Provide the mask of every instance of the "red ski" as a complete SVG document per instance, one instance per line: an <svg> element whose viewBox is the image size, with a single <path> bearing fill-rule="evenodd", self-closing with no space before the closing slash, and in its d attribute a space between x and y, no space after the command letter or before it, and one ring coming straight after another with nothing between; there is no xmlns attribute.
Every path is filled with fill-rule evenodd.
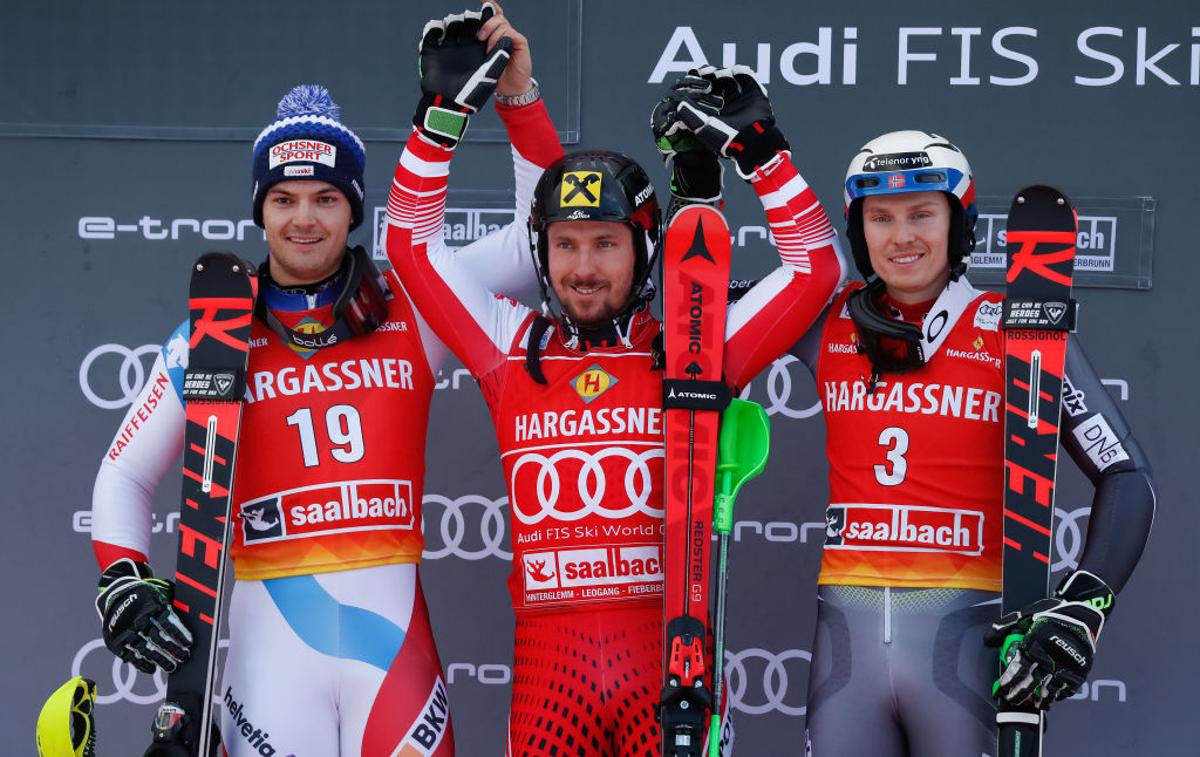
<svg viewBox="0 0 1200 757"><path fill-rule="evenodd" d="M660 705L663 756L700 757L712 702L711 660L706 648L709 631L709 591L714 492L720 412L729 402L730 391L721 378L731 250L730 233L722 214L710 206L694 205L680 210L671 221L665 236L663 286L666 366L664 384L666 450L664 656L664 684Z"/></svg>
<svg viewBox="0 0 1200 757"><path fill-rule="evenodd" d="M1078 219L1064 194L1048 186L1034 186L1021 190L1013 201L1007 222L1008 272L1004 308L1006 397L1002 612L1007 614L1048 596L1054 494L1063 380L1068 334L1075 318L1071 292ZM1045 716L1036 708L1014 708L1003 704L996 713L999 732L998 757L1038 757ZM1009 649L1007 642L1001 652L1002 660Z"/></svg>
<svg viewBox="0 0 1200 757"><path fill-rule="evenodd" d="M231 253L212 252L202 255L193 268L189 293L190 323L189 360L183 390L186 418L184 457L174 607L194 638L192 653L168 678L166 701L159 707L154 724L154 741L145 757L210 757L221 746L212 719L212 700L216 679L217 632L220 622L235 458L245 386L248 349L257 285L254 269Z"/></svg>

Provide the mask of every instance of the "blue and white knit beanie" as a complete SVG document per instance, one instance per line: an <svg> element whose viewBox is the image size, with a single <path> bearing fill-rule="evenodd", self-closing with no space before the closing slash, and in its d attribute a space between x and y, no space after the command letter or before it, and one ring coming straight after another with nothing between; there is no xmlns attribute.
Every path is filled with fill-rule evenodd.
<svg viewBox="0 0 1200 757"><path fill-rule="evenodd" d="M256 225L263 226L262 207L266 193L272 185L287 180L304 179L325 181L338 187L349 200L352 211L351 230L361 224L363 213L365 150L363 143L354 133L340 122L340 108L335 104L326 88L319 85L301 85L292 89L278 104L277 119L261 131L253 145L253 212Z"/></svg>

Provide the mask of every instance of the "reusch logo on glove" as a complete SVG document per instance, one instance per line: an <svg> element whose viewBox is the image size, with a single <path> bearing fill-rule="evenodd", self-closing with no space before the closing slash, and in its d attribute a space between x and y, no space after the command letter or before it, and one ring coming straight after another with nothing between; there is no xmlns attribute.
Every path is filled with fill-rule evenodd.
<svg viewBox="0 0 1200 757"><path fill-rule="evenodd" d="M602 174L594 171L570 171L564 173L560 189L560 207L599 207L602 182Z"/></svg>

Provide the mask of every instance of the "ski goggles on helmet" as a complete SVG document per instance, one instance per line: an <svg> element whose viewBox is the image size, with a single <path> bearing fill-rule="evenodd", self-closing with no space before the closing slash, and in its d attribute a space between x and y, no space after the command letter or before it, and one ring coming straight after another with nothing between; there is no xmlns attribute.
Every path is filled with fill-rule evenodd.
<svg viewBox="0 0 1200 757"><path fill-rule="evenodd" d="M953 194L963 179L963 175L958 169L939 167L855 174L846 181L846 208L855 200L871 196L912 193L926 191L939 191Z"/></svg>

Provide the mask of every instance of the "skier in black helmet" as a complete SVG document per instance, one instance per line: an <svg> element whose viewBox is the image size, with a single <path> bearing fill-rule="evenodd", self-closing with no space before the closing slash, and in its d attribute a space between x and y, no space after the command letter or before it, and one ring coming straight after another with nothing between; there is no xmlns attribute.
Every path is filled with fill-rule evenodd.
<svg viewBox="0 0 1200 757"><path fill-rule="evenodd" d="M610 151L579 151L560 157L544 171L533 193L528 238L510 234L508 245L533 251L544 293L541 312L488 292L466 267L456 263L441 237L448 172L455 146L425 128L431 119L419 114L395 176L388 206L387 253L423 314L479 382L495 423L511 512L513 568L509 583L516 617L513 686L507 749L513 755L617 755L657 753L660 738L655 717L662 681L664 441L660 325L648 308L654 292L650 276L661 233L659 204L647 173L629 157ZM748 72L707 69L673 90L655 116L655 133L676 174L672 187L692 198L720 202L720 161L708 144L745 156L739 169L761 198L779 243L781 265L729 309L725 348L726 379L742 385L794 341L828 300L842 273L835 232L818 201L796 171L762 89ZM478 43L450 33L424 42L422 55L464 61L458 76L438 83L422 78L423 100L451 109L476 87L485 56ZM536 88L526 93L498 93L498 108L538 97ZM713 135L740 134L745 143ZM548 133L546 151L559 149ZM755 114L741 123L738 113Z"/></svg>

